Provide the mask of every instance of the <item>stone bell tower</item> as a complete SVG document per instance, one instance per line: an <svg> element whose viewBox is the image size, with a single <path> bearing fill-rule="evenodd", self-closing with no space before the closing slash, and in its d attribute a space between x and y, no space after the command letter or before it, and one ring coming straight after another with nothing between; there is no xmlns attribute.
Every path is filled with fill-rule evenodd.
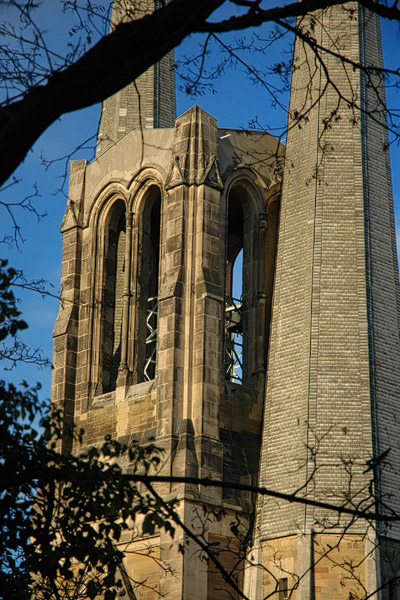
<svg viewBox="0 0 400 600"><path fill-rule="evenodd" d="M363 67L381 64L379 22L353 2L304 18L302 25L327 51L323 65L308 46L296 41L285 164L283 146L269 133L218 128L215 119L196 105L175 121L173 56L166 57L135 82L102 104L96 160L71 162L68 204L62 225L63 253L60 309L54 331L54 362L52 400L64 408L65 421L84 429L84 448L101 443L107 435L126 444L155 442L165 450L161 475L212 479L233 484L260 485L313 500L384 512L386 504L399 512L400 431L399 426L400 387L399 292L383 82ZM362 598L381 586L381 600L395 600L399 529L378 526L313 507L255 497L238 489L168 483L160 490L165 498L178 498L180 520L218 550L219 561L249 599L343 600ZM202 560L197 545L178 529L174 538L159 532L145 538L136 533L121 540L128 549L125 568L135 581L146 580L146 590L135 588L136 599L165 597L177 600L220 600L239 597L210 561ZM340 51L362 67L362 71L336 59ZM74 450L67 428L62 451ZM325 66L342 95L326 82ZM379 458L387 449L388 461L381 465ZM114 7L113 23L123 17Z"/></svg>
<svg viewBox="0 0 400 600"><path fill-rule="evenodd" d="M267 350L278 225L283 146L268 133L218 129L216 120L196 105L175 121L172 58L155 66L138 81L104 102L100 123L98 152L93 163L71 162L68 204L62 225L63 249L61 292L63 299L54 331L54 354L53 401L63 406L65 418L84 430L83 448L102 443L106 434L123 443L153 441L165 450L161 474L207 478L234 483L257 484ZM214 565L201 559L198 546L178 528L174 540L162 532L144 539L135 534L121 541L134 552L127 554L126 569L135 581L146 580L146 589L136 588L136 597L199 600L226 598L227 585ZM247 532L253 504L250 494L233 489L207 488L191 484L167 485L161 490L165 497L178 497L180 516L186 526L204 534L207 543L218 544L221 563L241 588L244 572L238 559L239 539L230 529L236 519ZM71 441L66 432L63 451L71 452ZM145 115L155 115L160 106L164 121ZM239 287L238 297L234 298L233 278ZM162 565L167 565L174 572L171 576ZM157 77L165 85L154 84Z"/></svg>

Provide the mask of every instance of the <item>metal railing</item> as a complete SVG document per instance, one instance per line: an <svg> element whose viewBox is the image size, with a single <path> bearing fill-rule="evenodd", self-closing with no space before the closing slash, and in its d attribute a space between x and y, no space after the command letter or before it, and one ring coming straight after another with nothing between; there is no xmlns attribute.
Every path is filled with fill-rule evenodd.
<svg viewBox="0 0 400 600"><path fill-rule="evenodd" d="M147 303L146 332L146 357L144 369L144 379L147 381L154 379L155 375L157 341L158 302L158 296L148 298Z"/></svg>
<svg viewBox="0 0 400 600"><path fill-rule="evenodd" d="M243 371L242 359L243 355L243 337L242 314L242 301L230 296L225 296L225 379L232 382L242 383Z"/></svg>

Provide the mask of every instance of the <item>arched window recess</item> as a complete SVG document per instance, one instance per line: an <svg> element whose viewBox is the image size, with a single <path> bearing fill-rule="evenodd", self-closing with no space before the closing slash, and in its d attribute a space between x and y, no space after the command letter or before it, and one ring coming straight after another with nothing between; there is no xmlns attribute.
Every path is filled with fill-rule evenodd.
<svg viewBox="0 0 400 600"><path fill-rule="evenodd" d="M256 382L259 373L265 373L265 368L269 331L279 215L279 194L273 194L260 186L246 175L237 175L228 191L227 200L227 219L225 285L224 368L225 381L253 386Z"/></svg>
<svg viewBox="0 0 400 600"><path fill-rule="evenodd" d="M158 295L147 297L146 340L145 363L143 373L143 377L145 381L149 381L155 378L156 359L158 326Z"/></svg>
<svg viewBox="0 0 400 600"><path fill-rule="evenodd" d="M228 224L226 249L225 300L224 362L225 366L225 380L236 383L243 383L243 353L244 349L243 340L243 264L244 254L243 250L244 236L244 219L242 206L239 196L233 192L229 195L228 210Z"/></svg>
<svg viewBox="0 0 400 600"><path fill-rule="evenodd" d="M243 306L242 285L242 277L241 273L243 258L243 250L242 248L234 261L232 271L233 275L232 278L233 288L230 294L225 294L225 378L229 381L242 383L243 375L243 325L242 310Z"/></svg>
<svg viewBox="0 0 400 600"><path fill-rule="evenodd" d="M101 346L100 350L101 362L101 392L105 393L115 389L121 361L121 354L124 307L124 292L126 264L126 220L125 201L117 200L111 208L105 226L105 233L102 301L101 320Z"/></svg>
<svg viewBox="0 0 400 600"><path fill-rule="evenodd" d="M159 188L152 185L146 197L141 220L141 241L140 256L138 268L138 287L137 328L137 358L136 362L137 382L149 381L155 378L156 373L157 353L158 321L158 301L159 279L161 208L161 196Z"/></svg>

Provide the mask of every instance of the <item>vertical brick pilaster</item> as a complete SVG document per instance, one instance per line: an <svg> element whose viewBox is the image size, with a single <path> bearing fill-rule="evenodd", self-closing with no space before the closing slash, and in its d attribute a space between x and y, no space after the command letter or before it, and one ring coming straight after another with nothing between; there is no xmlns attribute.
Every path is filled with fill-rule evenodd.
<svg viewBox="0 0 400 600"><path fill-rule="evenodd" d="M75 404L76 360L78 333L79 299L81 264L82 234L80 224L81 203L84 191L86 161L73 161L70 167L69 192L67 208L61 227L63 235L63 246L59 312L53 332L54 343L52 385L51 396L55 406L62 411L65 437L62 441L62 451L69 451L71 447L71 427L74 417Z"/></svg>

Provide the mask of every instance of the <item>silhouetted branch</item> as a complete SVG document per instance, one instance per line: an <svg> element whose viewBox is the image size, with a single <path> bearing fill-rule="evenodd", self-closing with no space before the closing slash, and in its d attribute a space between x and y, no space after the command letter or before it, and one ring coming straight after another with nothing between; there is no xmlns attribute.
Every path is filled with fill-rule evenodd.
<svg viewBox="0 0 400 600"><path fill-rule="evenodd" d="M240 491L247 491L252 493L288 501L288 502L312 506L331 511L340 514L346 514L372 521L387 522L395 522L400 521L400 516L394 513L391 515L383 515L377 512L371 512L334 504L319 501L309 498L281 492L264 487L255 486L246 484L234 483L191 477L168 476L152 475L141 475L137 474L133 475L125 474L126 479L134 483L141 482L147 485L153 483L182 483L237 490Z"/></svg>

